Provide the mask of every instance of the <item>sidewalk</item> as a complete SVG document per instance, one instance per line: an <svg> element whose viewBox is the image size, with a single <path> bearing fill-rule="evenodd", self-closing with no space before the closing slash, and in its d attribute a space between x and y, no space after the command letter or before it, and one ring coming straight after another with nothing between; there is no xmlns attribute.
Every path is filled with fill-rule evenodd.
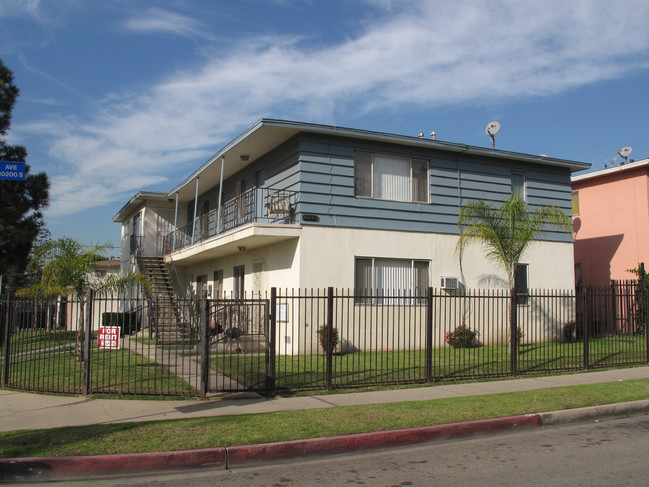
<svg viewBox="0 0 649 487"><path fill-rule="evenodd" d="M486 382L443 385L406 389L323 395L292 398L266 398L250 393L221 395L202 400L173 401L96 399L91 397L68 397L0 390L0 431L5 431L114 423L261 413L280 411L408 401L422 401L442 398L515 392L565 386L600 383L649 378L649 366L633 368ZM206 465L228 467L233 464L275 460L283 458L357 450L368 447L387 447L439 438L528 426L539 426L613 414L622 415L640 411L649 411L649 400L560 412L537 414L441 426L273 444L189 451L91 457L76 457L0 460L0 475L9 468L31 469L34 464L41 468L45 465L52 475L72 476L91 473L96 474L121 473L153 469L186 468Z"/></svg>
<svg viewBox="0 0 649 487"><path fill-rule="evenodd" d="M81 396L59 396L4 390L0 390L0 431L5 431L141 421L146 421L260 413L280 411L408 401L422 401L442 398L504 393L564 386L599 383L645 378L649 378L649 366L633 368L579 373L564 375L513 379L497 381L441 385L408 389L321 395L286 398L266 398L253 393L241 393L216 395L203 400L173 400L99 399Z"/></svg>

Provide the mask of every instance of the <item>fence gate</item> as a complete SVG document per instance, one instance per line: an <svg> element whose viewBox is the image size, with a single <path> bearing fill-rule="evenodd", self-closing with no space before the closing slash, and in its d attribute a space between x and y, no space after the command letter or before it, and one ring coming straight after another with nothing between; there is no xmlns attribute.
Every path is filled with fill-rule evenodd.
<svg viewBox="0 0 649 487"><path fill-rule="evenodd" d="M216 392L253 391L264 393L268 392L269 340L269 299L217 299L207 301L207 316L206 321L209 347L204 356L210 358L203 362L203 368L207 392Z"/></svg>

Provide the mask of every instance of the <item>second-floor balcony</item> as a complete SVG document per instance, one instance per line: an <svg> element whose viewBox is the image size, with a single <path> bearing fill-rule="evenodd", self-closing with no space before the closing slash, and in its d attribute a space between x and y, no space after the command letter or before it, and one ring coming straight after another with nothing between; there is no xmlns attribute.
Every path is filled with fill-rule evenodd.
<svg viewBox="0 0 649 487"><path fill-rule="evenodd" d="M219 209L214 209L197 217L194 222L179 228L165 236L164 243L165 253L172 253L201 243L216 236L224 234L240 227L255 223L280 224L294 224L295 220L298 193L294 191L280 190L269 188L253 188L234 198L223 203L220 210L220 222L219 218Z"/></svg>

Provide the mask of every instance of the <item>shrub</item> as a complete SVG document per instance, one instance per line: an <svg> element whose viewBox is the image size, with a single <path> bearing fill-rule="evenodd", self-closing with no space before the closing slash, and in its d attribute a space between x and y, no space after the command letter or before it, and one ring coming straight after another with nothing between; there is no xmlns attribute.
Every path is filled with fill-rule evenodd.
<svg viewBox="0 0 649 487"><path fill-rule="evenodd" d="M468 326L463 324L458 326L453 331L448 331L445 335L446 342L451 346L455 348L471 348L477 346L477 342L476 338L478 334L476 331L471 330Z"/></svg>
<svg viewBox="0 0 649 487"><path fill-rule="evenodd" d="M569 321L563 325L563 341L571 343L571 342L575 342L578 340L577 331L577 321Z"/></svg>
<svg viewBox="0 0 649 487"><path fill-rule="evenodd" d="M318 335L320 343L322 349L326 354L327 350L328 334L328 330L326 326L323 326L318 329ZM339 341L339 337L337 329L333 327L332 331L331 346L331 352L333 353Z"/></svg>

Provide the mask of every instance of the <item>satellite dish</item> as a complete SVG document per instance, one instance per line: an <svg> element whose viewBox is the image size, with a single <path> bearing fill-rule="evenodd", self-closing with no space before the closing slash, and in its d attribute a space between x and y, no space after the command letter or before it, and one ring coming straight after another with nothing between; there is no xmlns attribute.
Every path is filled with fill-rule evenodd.
<svg viewBox="0 0 649 487"><path fill-rule="evenodd" d="M618 155L607 164L603 165L605 169L612 166L621 156L623 158L625 162L620 164L625 164L627 160L627 157L631 154L632 150L632 147L623 147L617 151Z"/></svg>
<svg viewBox="0 0 649 487"><path fill-rule="evenodd" d="M496 149L495 148L495 135L499 132L500 128L500 124L496 121L493 121L488 124L487 125L485 130L487 134L491 137L492 141L492 148Z"/></svg>
<svg viewBox="0 0 649 487"><path fill-rule="evenodd" d="M632 151L632 147L623 147L617 151L620 156L626 160L626 158L630 155Z"/></svg>
<svg viewBox="0 0 649 487"><path fill-rule="evenodd" d="M500 126L499 122L495 121L492 121L486 126L486 130L485 130L488 135L493 138L499 131L500 130Z"/></svg>

